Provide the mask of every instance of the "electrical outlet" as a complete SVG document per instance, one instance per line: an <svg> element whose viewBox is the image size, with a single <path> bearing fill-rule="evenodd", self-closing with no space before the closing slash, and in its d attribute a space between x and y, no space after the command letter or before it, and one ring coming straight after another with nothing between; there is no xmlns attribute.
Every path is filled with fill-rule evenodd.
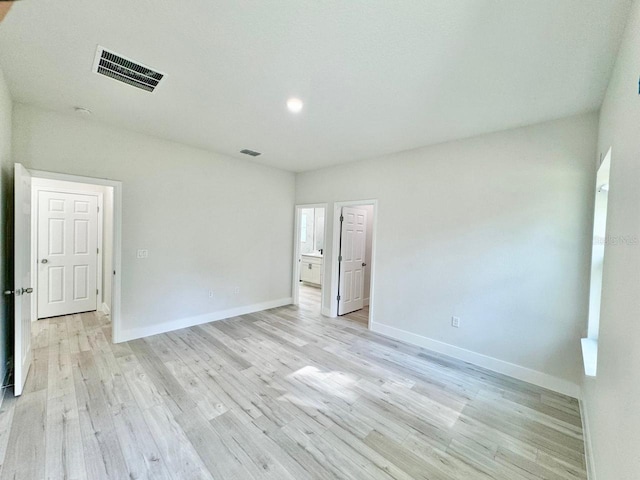
<svg viewBox="0 0 640 480"><path fill-rule="evenodd" d="M213 290L209 290L208 295L209 298L213 298L214 296L214 292Z"/></svg>
<svg viewBox="0 0 640 480"><path fill-rule="evenodd" d="M138 249L137 252L137 258L141 259L144 258L148 258L148 250L144 249Z"/></svg>
<svg viewBox="0 0 640 480"><path fill-rule="evenodd" d="M454 315L451 319L451 323L452 327L457 328L461 327L460 326L460 318L455 316Z"/></svg>
<svg viewBox="0 0 640 480"><path fill-rule="evenodd" d="M240 287L238 286L236 286L233 291L233 293L237 295L238 294L240 293Z"/></svg>

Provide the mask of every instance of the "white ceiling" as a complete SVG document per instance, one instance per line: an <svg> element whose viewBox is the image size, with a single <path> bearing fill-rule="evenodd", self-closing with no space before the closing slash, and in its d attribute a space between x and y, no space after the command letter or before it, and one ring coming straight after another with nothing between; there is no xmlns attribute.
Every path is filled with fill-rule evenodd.
<svg viewBox="0 0 640 480"><path fill-rule="evenodd" d="M45 1L17 1L0 26L0 61L15 100L69 113L77 105L92 109L94 119L246 159L239 151L245 147L264 153L254 161L298 172L598 109L612 69L630 1L626 0L219 0L67 0ZM153 95L91 72L97 44L168 74ZM304 111L295 117L286 110L286 99L296 95L305 101Z"/></svg>

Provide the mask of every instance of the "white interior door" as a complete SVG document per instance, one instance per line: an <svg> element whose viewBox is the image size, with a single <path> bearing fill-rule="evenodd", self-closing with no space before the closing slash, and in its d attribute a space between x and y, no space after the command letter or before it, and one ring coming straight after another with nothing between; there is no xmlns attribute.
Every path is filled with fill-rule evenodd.
<svg viewBox="0 0 640 480"><path fill-rule="evenodd" d="M15 164L14 207L14 337L15 344L14 361L14 395L21 395L31 363L31 302L30 295L33 291L31 281L31 177L28 171L20 164Z"/></svg>
<svg viewBox="0 0 640 480"><path fill-rule="evenodd" d="M364 275L366 238L367 210L351 207L342 207L339 264L339 291L338 314L342 315L364 308Z"/></svg>
<svg viewBox="0 0 640 480"><path fill-rule="evenodd" d="M38 318L43 318L97 310L98 210L98 196L46 191L40 191L38 195L38 244L37 248L38 276Z"/></svg>

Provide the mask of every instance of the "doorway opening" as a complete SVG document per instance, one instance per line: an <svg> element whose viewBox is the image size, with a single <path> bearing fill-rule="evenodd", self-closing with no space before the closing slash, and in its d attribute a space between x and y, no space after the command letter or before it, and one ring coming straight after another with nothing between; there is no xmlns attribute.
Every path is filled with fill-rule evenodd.
<svg viewBox="0 0 640 480"><path fill-rule="evenodd" d="M371 307L373 302L375 263L377 200L363 200L359 201L339 202L335 203L333 237L333 260L332 264L331 307L332 316L341 316L366 325L369 329L373 319L373 312Z"/></svg>
<svg viewBox="0 0 640 480"><path fill-rule="evenodd" d="M295 228L293 272L292 282L293 286L292 298L294 304L307 311L312 315L320 315L322 308L323 288L325 276L325 250L326 234L325 221L327 204L314 204L312 205L298 205L295 209Z"/></svg>
<svg viewBox="0 0 640 480"><path fill-rule="evenodd" d="M113 187L86 183L65 181L34 176L32 180L32 220L31 259L32 277L35 289L32 299L32 321L88 312L96 312L100 322L109 322L112 303L113 211Z"/></svg>
<svg viewBox="0 0 640 480"><path fill-rule="evenodd" d="M51 317L84 311L107 311L110 316L111 341L117 344L120 338L121 257L122 184L116 181L26 169L23 165L16 163L14 173L13 264L14 286L4 294L13 296L14 338L13 373L15 396L21 395L31 366L33 353L32 337L38 346L40 340L33 335L41 329L36 318ZM47 294L39 298L41 288ZM104 221L98 221L100 210ZM83 256L85 261L77 260ZM65 310L70 305L71 310Z"/></svg>

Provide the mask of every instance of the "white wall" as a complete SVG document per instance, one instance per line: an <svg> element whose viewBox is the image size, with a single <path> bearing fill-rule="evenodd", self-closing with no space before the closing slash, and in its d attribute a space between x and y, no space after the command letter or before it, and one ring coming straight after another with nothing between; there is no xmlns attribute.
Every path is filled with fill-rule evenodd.
<svg viewBox="0 0 640 480"><path fill-rule="evenodd" d="M49 188L64 189L71 192L101 193L103 198L102 213L103 222L102 227L102 244L101 287L97 306L99 310L104 310L103 304L106 306L106 313L110 312L111 302L113 247L113 188L106 186L78 183L34 177L32 181L32 189L34 193L32 200L32 205L37 205L37 191ZM32 215L32 262L37 260L37 215ZM36 295L32 295L32 312L37 313L38 291ZM32 276L37 286L37 270Z"/></svg>
<svg viewBox="0 0 640 480"><path fill-rule="evenodd" d="M291 295L291 258L293 231L294 174L109 126L71 115L63 115L16 103L14 110L13 158L29 168L123 181L122 270L122 325L124 337L133 337L215 318L217 312L231 312L250 307L287 303ZM149 249L149 258L136 259L136 249ZM208 290L214 290L214 297L209 299Z"/></svg>
<svg viewBox="0 0 640 480"><path fill-rule="evenodd" d="M9 259L12 249L9 244L12 240L10 225L12 215L10 211L12 207L12 200L13 164L11 160L12 114L12 100L2 72L0 67L0 230L0 285L0 293L12 287L13 283L9 277L10 273L8 266L10 265ZM10 335L12 331L10 315L9 300L13 298L0 294L0 383L5 380L6 369L11 349L10 344L13 339Z"/></svg>
<svg viewBox="0 0 640 480"><path fill-rule="evenodd" d="M370 199L378 199L376 268L373 304L374 326L378 331L395 332L406 338L435 340L539 372L543 380L560 379L557 383L567 391L574 391L581 377L580 339L586 332L593 196L592 187L595 181L597 114L584 115L469 139L297 175L296 202L301 204ZM462 318L459 330L449 327L452 314ZM326 226L333 230L333 206L329 206ZM328 308L331 295L328 288L324 290L323 307ZM327 244L327 260L332 267L332 244ZM326 281L329 285L334 268L328 268Z"/></svg>
<svg viewBox="0 0 640 480"><path fill-rule="evenodd" d="M596 379L585 379L584 394L589 432L593 449L593 458L598 480L638 480L640 470L640 244L634 241L607 245L605 253L598 353L598 370ZM640 238L640 97L638 93L638 78L640 74L640 2L636 1L632 8L621 48L601 112L600 122L599 153L605 156L610 146L612 150L608 204L607 235L611 238Z"/></svg>

